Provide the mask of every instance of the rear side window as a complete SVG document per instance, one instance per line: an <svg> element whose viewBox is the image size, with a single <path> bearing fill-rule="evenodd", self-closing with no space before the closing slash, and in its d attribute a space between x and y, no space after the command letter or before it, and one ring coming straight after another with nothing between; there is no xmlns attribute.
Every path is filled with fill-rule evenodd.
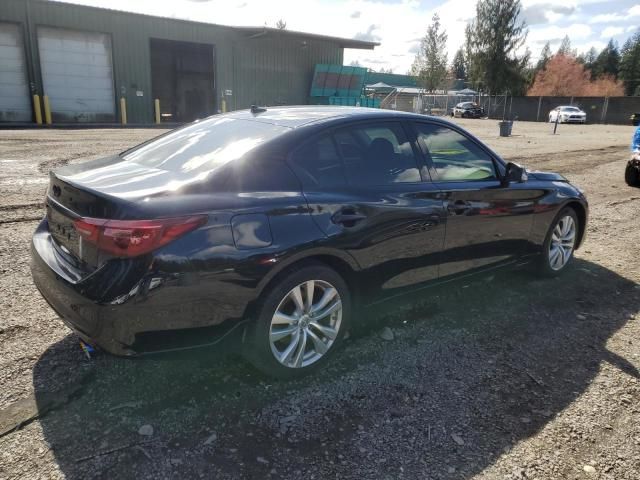
<svg viewBox="0 0 640 480"><path fill-rule="evenodd" d="M272 124L224 117L212 117L203 121L192 124L169 133L125 153L124 159L148 167L195 175L208 173L231 161L238 159L262 144L290 130L289 128Z"/></svg>
<svg viewBox="0 0 640 480"><path fill-rule="evenodd" d="M325 188L344 186L347 182L345 176L344 165L336 150L333 140L328 134L310 142L293 152L291 158L292 167L306 189Z"/></svg>
<svg viewBox="0 0 640 480"><path fill-rule="evenodd" d="M496 179L495 166L490 156L472 140L445 126L424 124L417 124L418 139L425 145L431 158L433 165L437 172L439 181L472 181Z"/></svg>
<svg viewBox="0 0 640 480"><path fill-rule="evenodd" d="M333 134L340 153L344 160L348 180L353 185L383 185L404 182L420 182L421 178L417 165L417 161L410 143L399 124L375 124L350 127L338 130Z"/></svg>

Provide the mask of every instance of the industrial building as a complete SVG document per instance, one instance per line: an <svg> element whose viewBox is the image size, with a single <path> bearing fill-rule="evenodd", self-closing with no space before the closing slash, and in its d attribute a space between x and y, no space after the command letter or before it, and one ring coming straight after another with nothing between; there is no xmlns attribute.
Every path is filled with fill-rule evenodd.
<svg viewBox="0 0 640 480"><path fill-rule="evenodd" d="M373 49L378 43L261 27L234 27L152 16L43 0L0 0L0 123L40 122L57 124L84 123L108 123L150 124L156 122L181 123L222 111L246 108L253 104L268 105L305 104L309 102L312 79L317 64L342 65L344 48Z"/></svg>

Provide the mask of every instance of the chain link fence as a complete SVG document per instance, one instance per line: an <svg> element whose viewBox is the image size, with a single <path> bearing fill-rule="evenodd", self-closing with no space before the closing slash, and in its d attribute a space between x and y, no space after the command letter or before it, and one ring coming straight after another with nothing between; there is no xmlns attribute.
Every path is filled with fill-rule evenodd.
<svg viewBox="0 0 640 480"><path fill-rule="evenodd" d="M438 116L444 116L451 115L453 107L458 103L472 101L477 103L484 108L488 118L495 119L530 121L548 121L550 111L559 106L566 105L572 105L582 109L587 113L587 123L620 124L629 124L631 115L635 113L640 113L640 97L521 97L506 95L454 95L417 93L413 92L409 93L399 90L388 95L383 103L382 108L392 109Z"/></svg>

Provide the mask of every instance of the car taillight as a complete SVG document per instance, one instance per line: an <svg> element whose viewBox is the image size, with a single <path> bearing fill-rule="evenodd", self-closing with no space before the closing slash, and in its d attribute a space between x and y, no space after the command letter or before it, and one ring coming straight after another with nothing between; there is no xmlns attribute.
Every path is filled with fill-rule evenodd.
<svg viewBox="0 0 640 480"><path fill-rule="evenodd" d="M151 220L111 220L91 218L81 218L74 221L74 226L77 232L82 239L95 245L98 249L119 257L134 257L148 253L169 243L179 237L197 228L206 222L206 215L193 216L174 218L167 218Z"/></svg>

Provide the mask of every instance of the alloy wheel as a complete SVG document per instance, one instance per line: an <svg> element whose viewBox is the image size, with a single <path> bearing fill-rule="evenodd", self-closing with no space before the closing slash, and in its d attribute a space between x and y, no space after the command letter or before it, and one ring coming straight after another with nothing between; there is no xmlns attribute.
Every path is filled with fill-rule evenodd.
<svg viewBox="0 0 640 480"><path fill-rule="evenodd" d="M299 368L306 367L316 362L326 354L338 337L342 320L342 301L337 289L328 282L320 280L308 280L291 289L280 302L271 320L269 335L271 350L277 361L284 366L290 368Z"/></svg>
<svg viewBox="0 0 640 480"><path fill-rule="evenodd" d="M566 215L557 222L552 234L551 241L549 247L549 254L548 256L550 268L556 271L560 270L567 264L570 259L574 249L576 237L576 224L572 216Z"/></svg>

